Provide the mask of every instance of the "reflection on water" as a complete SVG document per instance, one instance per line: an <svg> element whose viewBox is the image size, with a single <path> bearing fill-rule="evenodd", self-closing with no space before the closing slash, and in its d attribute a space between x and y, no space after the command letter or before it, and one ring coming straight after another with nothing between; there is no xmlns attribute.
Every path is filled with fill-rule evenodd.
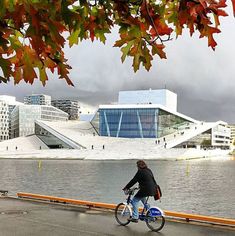
<svg viewBox="0 0 235 236"><path fill-rule="evenodd" d="M131 160L125 161L93 161L71 160L44 160L40 162L36 160L1 160L0 161L0 172L1 180L0 189L7 189L11 195L17 192L27 192L58 196L85 200L106 202L111 203L117 203L124 200L125 197L121 190L128 181L132 178L136 171L135 161ZM235 200L235 176L234 172L235 166L235 161L231 160L209 161L211 160L192 160L190 161L147 161L148 165L154 172L163 191L163 197L161 203L152 201L152 204L155 204L166 210L180 211L184 212L235 218L234 204Z"/></svg>

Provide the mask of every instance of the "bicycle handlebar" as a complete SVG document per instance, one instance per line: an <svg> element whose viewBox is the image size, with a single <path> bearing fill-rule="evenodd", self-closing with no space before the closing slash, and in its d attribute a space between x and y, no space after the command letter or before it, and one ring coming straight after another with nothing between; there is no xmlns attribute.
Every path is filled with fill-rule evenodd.
<svg viewBox="0 0 235 236"><path fill-rule="evenodd" d="M125 195L133 195L135 191L139 189L138 187L133 187L135 188L125 189L124 191Z"/></svg>

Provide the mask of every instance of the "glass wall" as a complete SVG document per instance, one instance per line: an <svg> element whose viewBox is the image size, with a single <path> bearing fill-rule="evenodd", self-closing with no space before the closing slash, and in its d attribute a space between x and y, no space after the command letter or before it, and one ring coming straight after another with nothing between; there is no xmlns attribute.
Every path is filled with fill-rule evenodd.
<svg viewBox="0 0 235 236"><path fill-rule="evenodd" d="M161 109L159 109L158 124L158 137L161 137L175 132L181 129L182 127L183 129L185 128L191 124L193 123L187 120L181 117L180 117L168 112Z"/></svg>
<svg viewBox="0 0 235 236"><path fill-rule="evenodd" d="M152 138L156 137L157 133L157 121L156 116L157 118L158 109L99 109L99 131L101 136L123 137L134 138Z"/></svg>
<svg viewBox="0 0 235 236"><path fill-rule="evenodd" d="M101 136L121 137L132 138L158 138L166 135L172 133L177 132L180 127L190 123L189 121L184 119L180 117L165 111L157 108L131 108L127 109L99 109L99 132Z"/></svg>
<svg viewBox="0 0 235 236"><path fill-rule="evenodd" d="M48 131L43 128L37 124L35 124L35 133L39 139L40 139L51 149L56 149L60 148L67 149L72 149L72 147L67 144L52 134Z"/></svg>

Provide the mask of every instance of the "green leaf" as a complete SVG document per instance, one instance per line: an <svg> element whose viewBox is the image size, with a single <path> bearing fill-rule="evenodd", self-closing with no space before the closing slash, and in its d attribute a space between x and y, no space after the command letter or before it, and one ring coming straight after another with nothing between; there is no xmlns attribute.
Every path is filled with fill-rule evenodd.
<svg viewBox="0 0 235 236"><path fill-rule="evenodd" d="M79 38L79 33L80 35L81 30L79 27L78 29L71 33L71 34L68 38L69 42L69 46L72 47L75 43L77 46Z"/></svg>
<svg viewBox="0 0 235 236"><path fill-rule="evenodd" d="M140 54L138 53L136 53L133 60L133 64L134 72L135 72L139 69L140 61Z"/></svg>
<svg viewBox="0 0 235 236"><path fill-rule="evenodd" d="M0 18L3 18L4 14L5 16L6 10L6 6L7 6L5 2L6 1L1 0L0 3Z"/></svg>
<svg viewBox="0 0 235 236"><path fill-rule="evenodd" d="M133 40L129 42L128 42L126 46L121 48L121 50L123 54L121 58L121 59L123 63L130 50L134 42L134 40Z"/></svg>
<svg viewBox="0 0 235 236"><path fill-rule="evenodd" d="M8 0L8 9L11 13L12 12L15 10L15 3L16 5L15 0ZM1 0L1 1L2 1L3 0Z"/></svg>
<svg viewBox="0 0 235 236"><path fill-rule="evenodd" d="M44 68L39 68L40 80L42 82L43 86L45 86L47 79L48 81L48 76L47 76L45 68L43 67Z"/></svg>

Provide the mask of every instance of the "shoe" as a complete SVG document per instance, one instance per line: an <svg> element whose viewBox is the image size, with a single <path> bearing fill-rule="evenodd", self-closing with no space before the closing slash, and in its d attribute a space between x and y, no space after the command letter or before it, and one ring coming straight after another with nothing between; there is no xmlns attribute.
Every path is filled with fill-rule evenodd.
<svg viewBox="0 0 235 236"><path fill-rule="evenodd" d="M130 217L128 220L135 223L138 223L138 219L137 219Z"/></svg>

